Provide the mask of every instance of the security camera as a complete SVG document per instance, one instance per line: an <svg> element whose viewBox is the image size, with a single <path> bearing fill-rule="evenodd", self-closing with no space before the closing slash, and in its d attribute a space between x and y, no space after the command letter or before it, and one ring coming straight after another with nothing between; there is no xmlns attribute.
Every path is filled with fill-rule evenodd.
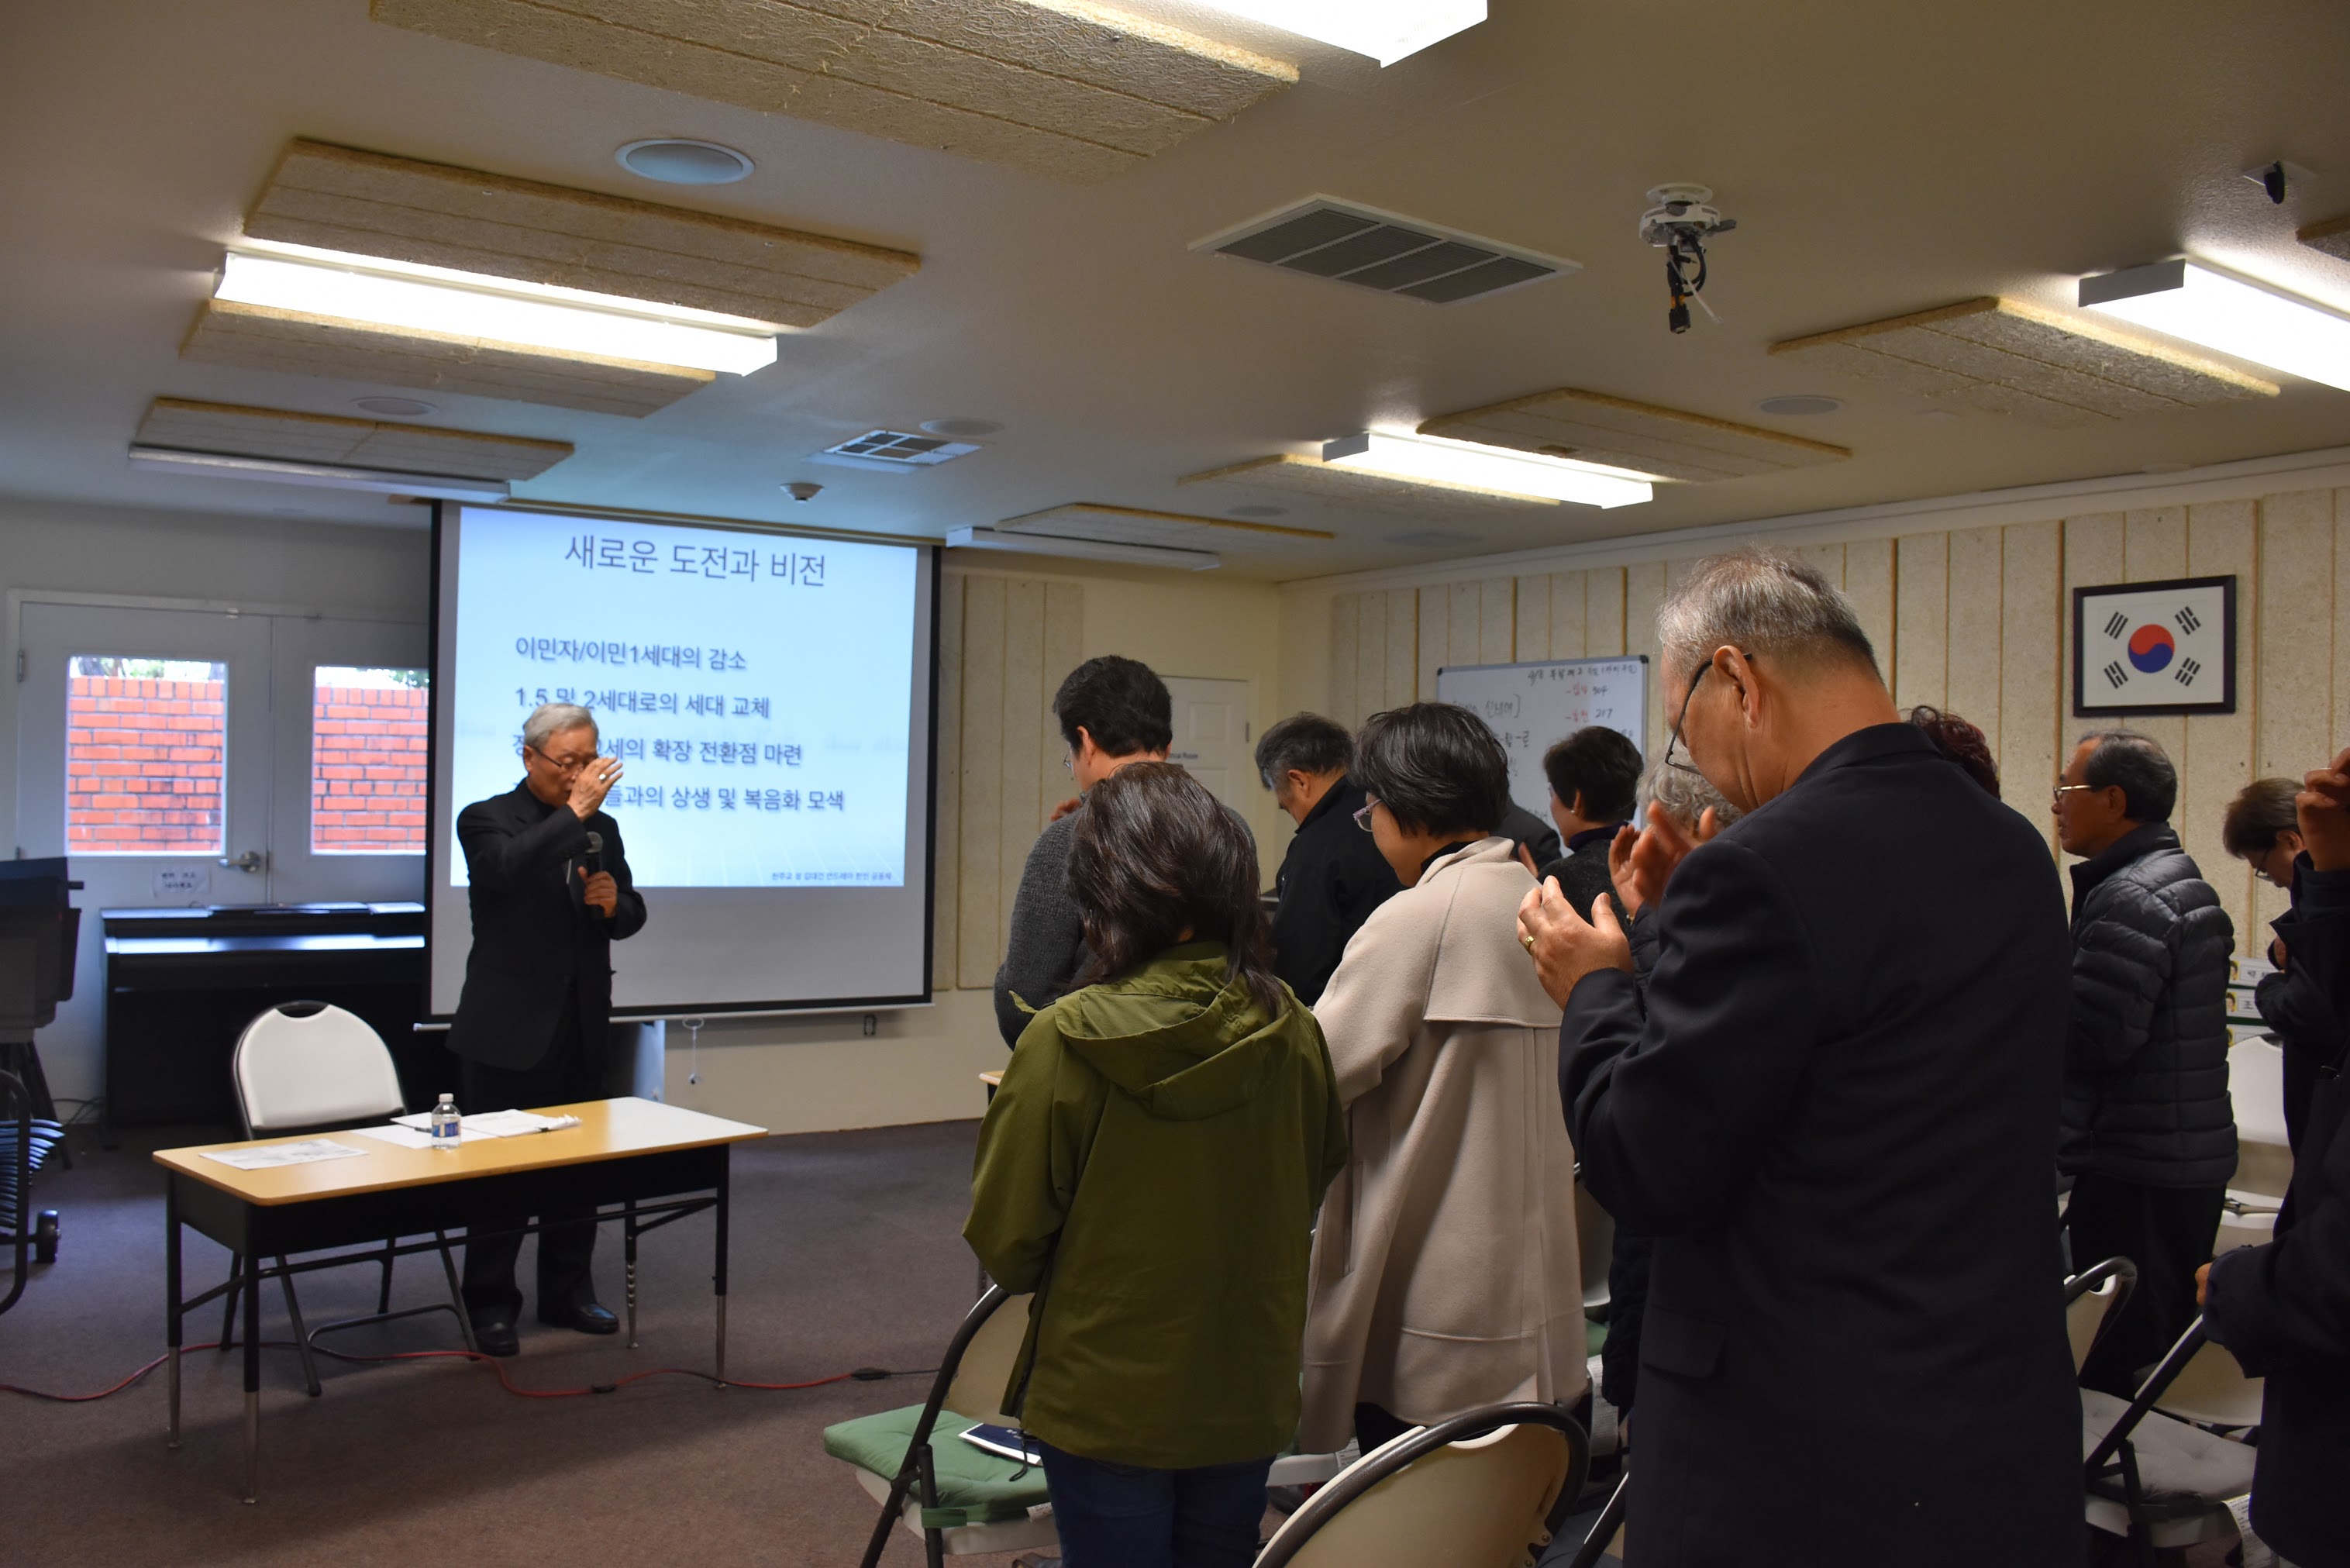
<svg viewBox="0 0 2350 1568"><path fill-rule="evenodd" d="M1735 230L1737 221L1724 218L1711 203L1713 193L1710 187L1690 183L1671 183L1654 188L1646 194L1652 205L1641 217L1638 234L1644 243L1667 252L1666 263L1669 298L1669 327L1675 335L1687 332L1691 323L1688 305L1693 299L1711 317L1719 319L1700 296L1707 280L1706 239Z"/></svg>
<svg viewBox="0 0 2350 1568"><path fill-rule="evenodd" d="M806 504L812 502L821 492L824 486L814 482L799 481L786 483L783 487L796 504Z"/></svg>

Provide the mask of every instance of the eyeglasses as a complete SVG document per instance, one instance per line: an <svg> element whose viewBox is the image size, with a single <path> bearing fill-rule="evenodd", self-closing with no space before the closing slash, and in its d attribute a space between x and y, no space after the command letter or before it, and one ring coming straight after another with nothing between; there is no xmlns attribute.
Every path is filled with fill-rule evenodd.
<svg viewBox="0 0 2350 1568"><path fill-rule="evenodd" d="M564 758L555 756L536 747L528 747L529 750L559 773L577 773L597 760L598 753Z"/></svg>
<svg viewBox="0 0 2350 1568"><path fill-rule="evenodd" d="M2054 802L2060 804L2065 794L2078 791L2087 791L2102 787L2090 785L2085 784L2059 784L2052 790L2052 798Z"/></svg>
<svg viewBox="0 0 2350 1568"><path fill-rule="evenodd" d="M1367 799L1367 804L1351 815L1356 826L1366 833L1373 833L1371 813L1376 801Z"/></svg>
<svg viewBox="0 0 2350 1568"><path fill-rule="evenodd" d="M1690 702L1703 676L1711 667L1711 661L1700 665L1692 678L1669 736L1663 762L1665 766L1682 773L1702 776L1693 763L1675 760L1675 751L1683 745L1683 728Z"/></svg>

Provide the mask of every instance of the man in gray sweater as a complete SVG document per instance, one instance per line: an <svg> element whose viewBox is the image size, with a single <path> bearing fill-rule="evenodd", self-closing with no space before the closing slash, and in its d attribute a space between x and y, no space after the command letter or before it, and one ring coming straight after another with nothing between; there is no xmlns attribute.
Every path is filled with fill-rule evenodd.
<svg viewBox="0 0 2350 1568"><path fill-rule="evenodd" d="M1071 991L1087 957L1081 917L1066 886L1066 866L1084 792L1129 763L1165 760L1172 742L1171 702L1167 688L1149 666L1114 654L1089 659L1070 673L1055 693L1053 707L1069 750L1067 766L1080 793L1077 801L1065 805L1038 837L1025 863L1007 928L1004 956L993 990L999 1028L1007 1045L1015 1044L1030 1016Z"/></svg>

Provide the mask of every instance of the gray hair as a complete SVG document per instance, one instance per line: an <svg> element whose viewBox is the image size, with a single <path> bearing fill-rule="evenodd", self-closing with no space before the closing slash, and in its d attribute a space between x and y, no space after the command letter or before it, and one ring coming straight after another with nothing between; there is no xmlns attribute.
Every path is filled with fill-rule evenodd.
<svg viewBox="0 0 2350 1568"><path fill-rule="evenodd" d="M1353 742L1347 730L1335 722L1312 712L1301 712L1275 722L1265 731L1254 748L1254 762L1264 787L1274 789L1275 780L1293 768L1317 776L1334 772L1344 773L1353 764Z"/></svg>
<svg viewBox="0 0 2350 1568"><path fill-rule="evenodd" d="M1718 826L1726 826L1743 814L1702 776L1661 764L1650 769L1642 787L1648 799L1659 805L1687 833L1695 834L1705 810L1714 810Z"/></svg>
<svg viewBox="0 0 2350 1568"><path fill-rule="evenodd" d="M544 753L547 742L556 735L578 727L598 730L594 714L589 708L568 702L546 702L536 707L525 721L522 732L522 744Z"/></svg>
<svg viewBox="0 0 2350 1568"><path fill-rule="evenodd" d="M1668 593L1658 617L1659 641L1668 669L1692 674L1724 645L1752 656L1763 652L1809 662L1857 660L1877 672L1875 651L1849 601L1816 567L1775 551L1749 547L1700 560L1688 576Z"/></svg>

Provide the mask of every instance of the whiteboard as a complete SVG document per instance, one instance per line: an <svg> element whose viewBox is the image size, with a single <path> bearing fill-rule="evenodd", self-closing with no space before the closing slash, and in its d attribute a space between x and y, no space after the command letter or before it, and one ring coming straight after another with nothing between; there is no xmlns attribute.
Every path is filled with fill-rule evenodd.
<svg viewBox="0 0 2350 1568"><path fill-rule="evenodd" d="M1641 749L1646 731L1648 660L1643 656L1440 668L1436 681L1436 700L1465 707L1483 717L1501 740L1509 759L1512 798L1546 821L1551 791L1541 761L1550 745L1591 724L1616 730Z"/></svg>

